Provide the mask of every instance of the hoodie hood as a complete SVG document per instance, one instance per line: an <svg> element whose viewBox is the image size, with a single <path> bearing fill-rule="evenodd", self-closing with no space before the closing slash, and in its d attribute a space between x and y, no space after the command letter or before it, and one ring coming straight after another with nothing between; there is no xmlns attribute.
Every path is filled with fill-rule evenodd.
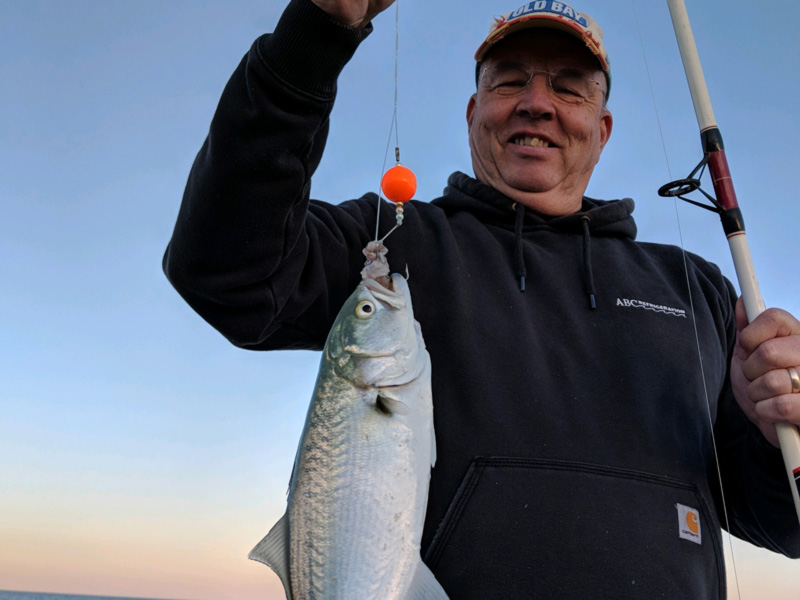
<svg viewBox="0 0 800 600"><path fill-rule="evenodd" d="M568 232L581 232L587 225L592 236L609 236L627 238L632 240L636 239L637 229L632 215L634 208L634 201L629 198L607 201L583 197L581 211L572 214L554 217L542 215L527 207L522 208L523 217L518 217L517 203L498 191L461 172L455 172L448 179L443 195L431 203L449 214L464 211L471 213L484 222L494 225L513 229L520 218L523 232L541 229Z"/></svg>
<svg viewBox="0 0 800 600"><path fill-rule="evenodd" d="M431 202L450 215L460 211L469 212L482 222L514 231L514 246L509 248L510 259L514 264L521 292L525 292L527 270L525 261L524 234L545 230L561 233L582 234L583 252L583 277L589 309L596 309L595 279L592 264L592 237L614 237L635 240L637 229L632 214L635 205L632 199L605 201L583 197L581 210L575 213L555 217L543 215L514 201L492 188L461 172L455 172L449 178L443 196Z"/></svg>

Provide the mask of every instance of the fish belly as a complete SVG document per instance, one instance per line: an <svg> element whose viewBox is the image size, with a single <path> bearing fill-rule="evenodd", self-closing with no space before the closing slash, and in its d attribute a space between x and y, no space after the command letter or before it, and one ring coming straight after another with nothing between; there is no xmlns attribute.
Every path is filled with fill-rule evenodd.
<svg viewBox="0 0 800 600"><path fill-rule="evenodd" d="M420 558L419 549L430 468L430 430L415 431L404 415L387 415L376 409L367 398L343 398L342 394L364 394L363 389L338 389L338 400L316 399L308 417L308 427L303 438L289 508L291 582L295 598L358 600L403 598Z"/></svg>

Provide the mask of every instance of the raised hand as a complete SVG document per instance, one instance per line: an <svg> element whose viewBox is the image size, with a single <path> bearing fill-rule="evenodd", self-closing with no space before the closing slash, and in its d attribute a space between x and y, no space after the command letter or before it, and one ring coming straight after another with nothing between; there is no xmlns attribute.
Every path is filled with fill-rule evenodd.
<svg viewBox="0 0 800 600"><path fill-rule="evenodd" d="M363 28L378 14L390 6L395 0L311 0L314 4L327 13L335 20L341 23L349 26Z"/></svg>

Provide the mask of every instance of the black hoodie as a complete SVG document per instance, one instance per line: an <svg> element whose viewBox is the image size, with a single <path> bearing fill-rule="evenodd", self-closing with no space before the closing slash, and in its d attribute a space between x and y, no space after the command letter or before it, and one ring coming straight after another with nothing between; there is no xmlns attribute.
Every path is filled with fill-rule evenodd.
<svg viewBox="0 0 800 600"><path fill-rule="evenodd" d="M722 512L712 439L712 422L732 533L759 545L790 556L800 556L800 533L779 451L769 445L738 409L730 389L728 370L735 334L733 289L715 266L676 247L636 242L632 199L608 202L585 198L579 213L553 218L538 215L464 174L455 172L438 200L406 204L404 225L386 241L394 271L409 270L414 309L431 356L438 460L433 472L422 545L424 558L453 600L504 598L626 598L717 599L726 597L720 529ZM208 137L195 162L164 263L168 277L193 308L234 343L247 349L321 348L339 308L358 282L365 257L360 253L374 234L377 198L372 194L337 205L309 200L310 179L323 151L338 73L367 32L335 24L307 0L292 0L274 33L258 39L225 88ZM394 225L394 209L382 203L381 232Z"/></svg>

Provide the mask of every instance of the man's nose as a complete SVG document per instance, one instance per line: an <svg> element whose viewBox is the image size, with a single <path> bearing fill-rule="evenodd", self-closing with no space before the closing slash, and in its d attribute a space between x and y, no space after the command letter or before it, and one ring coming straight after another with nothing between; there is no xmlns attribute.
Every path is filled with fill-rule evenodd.
<svg viewBox="0 0 800 600"><path fill-rule="evenodd" d="M517 105L517 111L524 112L535 117L552 116L555 111L553 93L550 87L547 74L538 72L533 75L532 79L520 95L519 101Z"/></svg>

